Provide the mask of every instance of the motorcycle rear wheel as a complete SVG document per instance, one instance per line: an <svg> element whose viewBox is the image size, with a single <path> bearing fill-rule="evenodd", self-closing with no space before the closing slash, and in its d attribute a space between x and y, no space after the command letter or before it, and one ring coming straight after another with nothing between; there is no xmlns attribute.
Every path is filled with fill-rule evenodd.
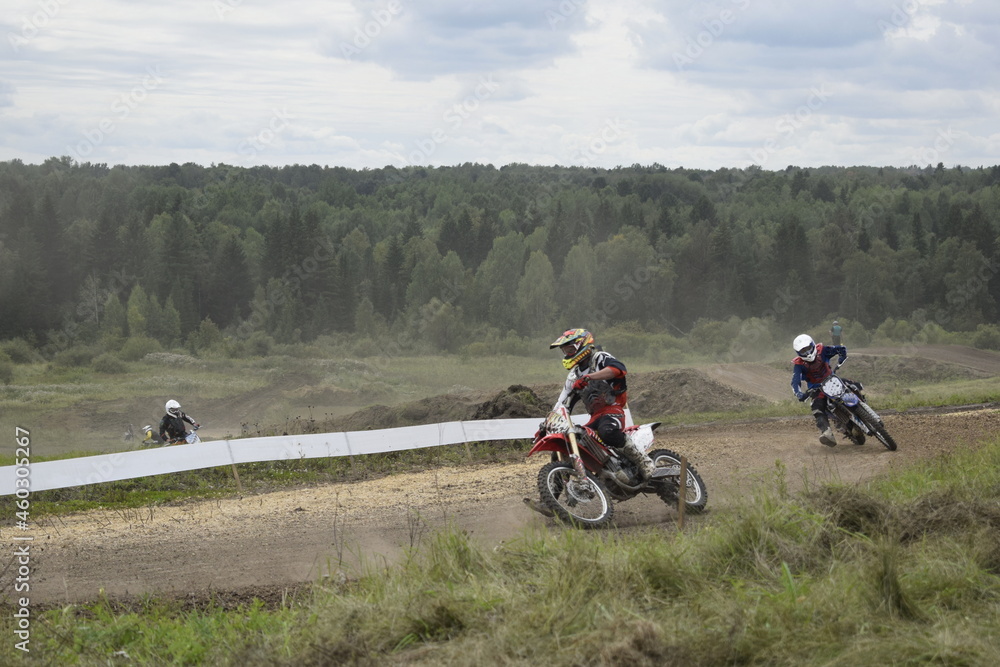
<svg viewBox="0 0 1000 667"><path fill-rule="evenodd" d="M687 466L687 478L685 486L685 506L687 511L696 513L701 512L705 509L708 496L707 489L697 470L688 461ZM658 449L648 453L656 467L680 466L681 462L680 455L668 449ZM657 494L668 506L675 507L678 499L678 485L672 482L675 478L664 478L659 484Z"/></svg>
<svg viewBox="0 0 1000 667"><path fill-rule="evenodd" d="M614 513L614 507L609 494L601 482L588 471L586 481L577 477L572 464L566 461L554 461L543 466L538 475L538 488L542 505L552 511L558 519L575 526L589 529L603 526L610 521Z"/></svg>

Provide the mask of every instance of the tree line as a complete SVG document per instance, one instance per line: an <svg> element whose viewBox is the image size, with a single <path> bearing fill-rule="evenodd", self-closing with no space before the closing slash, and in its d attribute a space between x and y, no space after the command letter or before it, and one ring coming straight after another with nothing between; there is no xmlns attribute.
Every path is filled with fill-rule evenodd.
<svg viewBox="0 0 1000 667"><path fill-rule="evenodd" d="M684 336L707 322L757 318L791 330L836 315L872 329L889 320L931 324L956 332L996 323L1000 300L1000 167L845 167L705 170L636 165L616 168L472 164L359 170L311 165L244 167L225 165L107 166L61 157L34 166L15 160L0 163L0 340L21 339L38 348L100 343L108 350L208 346L223 341L307 342L321 336L342 336L456 352L472 342L549 335L571 325L597 327L626 322L636 330Z"/></svg>

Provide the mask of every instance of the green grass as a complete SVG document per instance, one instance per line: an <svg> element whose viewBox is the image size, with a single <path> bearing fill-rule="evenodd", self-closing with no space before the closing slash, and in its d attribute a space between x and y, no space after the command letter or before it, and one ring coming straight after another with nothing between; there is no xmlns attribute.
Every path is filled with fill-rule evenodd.
<svg viewBox="0 0 1000 667"><path fill-rule="evenodd" d="M286 600L233 605L210 599L193 608L168 599L148 598L128 605L108 600L36 611L31 655L42 664L195 664L234 665L402 664L413 665L717 665L1000 664L1000 465L1000 440L959 450L862 485L828 484L789 494L780 468L743 503L702 517L681 533L664 526L640 532L526 531L517 539L499 546L481 545L461 530L445 529L431 536L393 567L376 562L322 581ZM0 629L9 638L12 618L5 612ZM13 655L10 640L0 650Z"/></svg>
<svg viewBox="0 0 1000 667"><path fill-rule="evenodd" d="M902 410L918 407L977 404L1000 401L1000 385L995 377L975 380L960 380L911 386L882 394L866 391L870 399L881 407ZM877 387L872 388L877 391Z"/></svg>

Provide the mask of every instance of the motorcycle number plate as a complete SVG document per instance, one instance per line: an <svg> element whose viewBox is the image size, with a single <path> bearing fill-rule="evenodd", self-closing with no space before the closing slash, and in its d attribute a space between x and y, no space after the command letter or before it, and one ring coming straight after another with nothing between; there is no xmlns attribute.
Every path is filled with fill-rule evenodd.
<svg viewBox="0 0 1000 667"><path fill-rule="evenodd" d="M565 411L551 411L545 421L546 431L550 433L568 433L571 427L572 423Z"/></svg>
<svg viewBox="0 0 1000 667"><path fill-rule="evenodd" d="M829 396L839 397L847 390L842 380L836 376L831 376L822 382L822 391Z"/></svg>

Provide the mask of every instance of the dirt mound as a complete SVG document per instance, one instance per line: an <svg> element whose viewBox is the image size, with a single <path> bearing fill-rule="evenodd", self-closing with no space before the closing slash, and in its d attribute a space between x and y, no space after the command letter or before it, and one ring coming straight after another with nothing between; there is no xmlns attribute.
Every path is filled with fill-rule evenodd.
<svg viewBox="0 0 1000 667"><path fill-rule="evenodd" d="M521 385L512 385L505 390L479 405L470 419L477 420L512 418L542 417L547 413L548 407L531 388Z"/></svg>
<svg viewBox="0 0 1000 667"><path fill-rule="evenodd" d="M766 405L768 401L763 397L744 392L711 378L704 372L696 369L687 368L630 375L629 403L631 408L642 420L662 415L690 412L722 412Z"/></svg>
<svg viewBox="0 0 1000 667"><path fill-rule="evenodd" d="M467 394L448 394L426 398L413 402L395 406L375 405L339 418L328 420L317 426L322 431L346 431L369 430L454 421L508 418L544 417L548 409L532 388L521 385L513 385L484 401L479 401Z"/></svg>
<svg viewBox="0 0 1000 667"><path fill-rule="evenodd" d="M485 400L473 393L464 392L435 396L396 406L374 405L341 417L326 420L315 426L321 431L347 431L368 430L463 420L544 417L558 394L559 384L533 386L513 385ZM768 404L767 398L745 392L710 377L703 371L695 369L677 369L629 375L629 407L642 419L687 412L723 412Z"/></svg>

